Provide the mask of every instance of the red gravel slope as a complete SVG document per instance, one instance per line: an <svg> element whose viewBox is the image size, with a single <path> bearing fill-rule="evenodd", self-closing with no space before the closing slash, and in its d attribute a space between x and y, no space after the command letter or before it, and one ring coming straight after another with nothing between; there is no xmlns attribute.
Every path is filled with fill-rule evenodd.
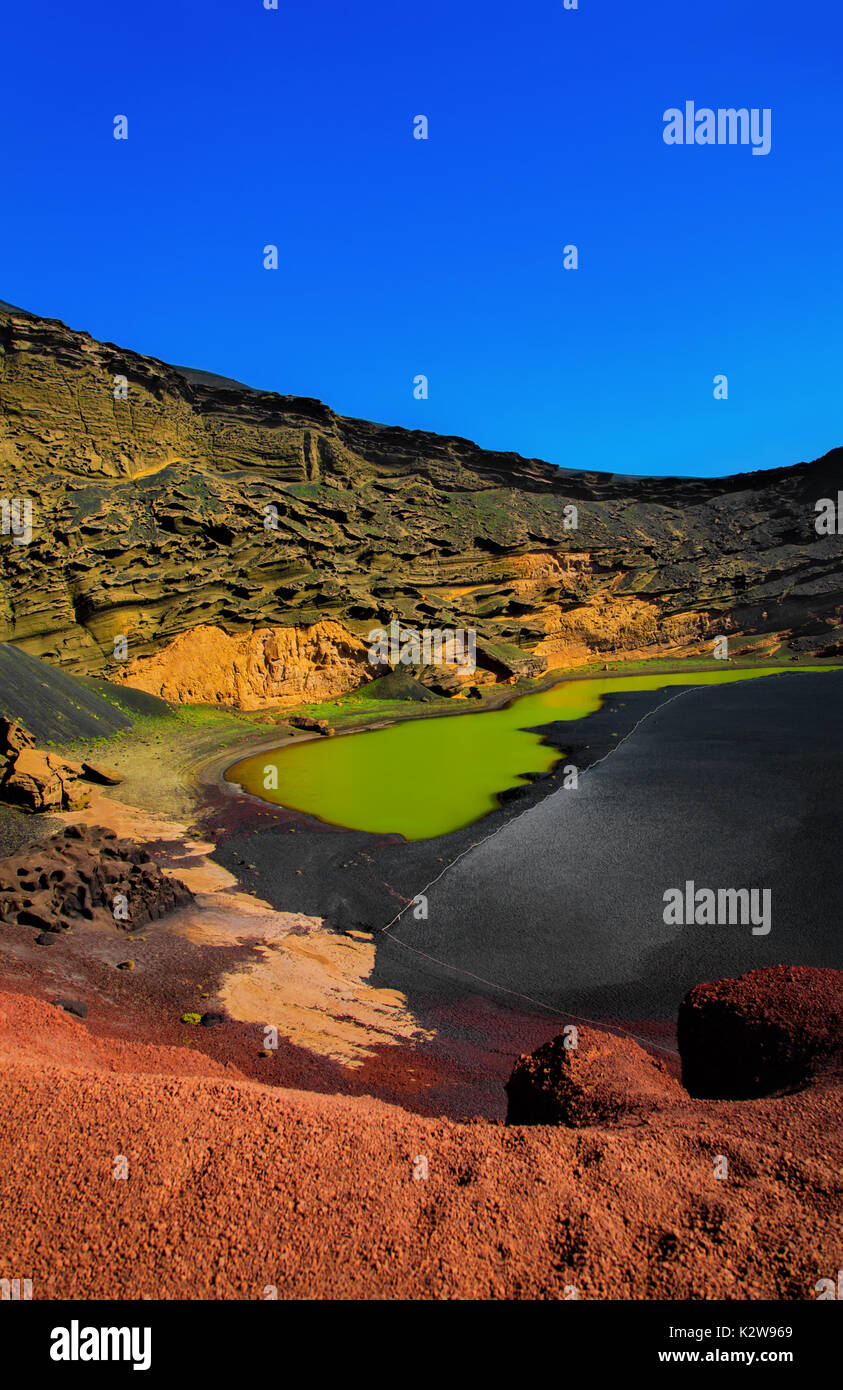
<svg viewBox="0 0 843 1390"><path fill-rule="evenodd" d="M190 1049L94 1039L83 1022L30 997L0 994L0 1219L3 1277L32 1278L34 1298L262 1298L272 1286L281 1298L561 1298L575 1285L580 1298L815 1298L814 1284L839 1268L843 1088L829 1078L794 1096L738 1102L696 1102L679 1097L673 1107L630 1127L567 1129L429 1120L374 1100L266 1088ZM729 1180L714 1179L716 1155L729 1157ZM428 1177L413 1178L418 1156L426 1157ZM128 1161L128 1177L115 1178L119 1155Z"/></svg>

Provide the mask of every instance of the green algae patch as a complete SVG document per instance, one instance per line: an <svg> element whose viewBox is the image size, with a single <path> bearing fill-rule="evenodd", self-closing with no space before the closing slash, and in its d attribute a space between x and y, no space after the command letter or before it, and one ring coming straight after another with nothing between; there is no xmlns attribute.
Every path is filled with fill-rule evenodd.
<svg viewBox="0 0 843 1390"><path fill-rule="evenodd" d="M598 710L607 695L685 686L724 684L784 673L797 675L792 666L570 680L539 693L526 695L497 710L403 721L381 729L350 734L329 740L310 740L261 753L235 763L226 771L226 779L265 801L307 813L330 824L376 833L398 833L408 840L432 838L472 824L497 807L500 792L528 781L525 775L547 773L564 754L542 742L541 726L558 721L576 721ZM828 671L825 667L799 667L800 671Z"/></svg>

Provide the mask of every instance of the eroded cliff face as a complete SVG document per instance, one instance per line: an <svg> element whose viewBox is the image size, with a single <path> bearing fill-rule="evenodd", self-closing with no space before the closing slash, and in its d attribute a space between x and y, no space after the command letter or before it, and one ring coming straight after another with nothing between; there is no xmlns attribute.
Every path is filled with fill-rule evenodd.
<svg viewBox="0 0 843 1390"><path fill-rule="evenodd" d="M749 645L813 652L835 648L843 618L842 537L816 535L814 504L837 491L843 451L787 469L715 480L634 478L563 470L538 461L484 451L467 441L340 418L319 402L254 391L203 373L187 372L0 305L0 498L32 501L32 538L27 545L0 537L0 638L80 672L122 677L169 698L224 699L243 704L322 698L351 688L370 674L360 652L369 630L396 617L417 628L476 628L479 666L499 679L618 656L703 651L717 634L731 633L733 652ZM115 398L115 378L126 378L128 399Z"/></svg>
<svg viewBox="0 0 843 1390"><path fill-rule="evenodd" d="M317 703L354 690L377 674L368 659L368 647L339 623L327 621L300 628L261 628L228 634L219 627L202 625L180 634L156 654L131 660L121 674L126 683L175 703L203 703L231 705L246 710L264 707Z"/></svg>

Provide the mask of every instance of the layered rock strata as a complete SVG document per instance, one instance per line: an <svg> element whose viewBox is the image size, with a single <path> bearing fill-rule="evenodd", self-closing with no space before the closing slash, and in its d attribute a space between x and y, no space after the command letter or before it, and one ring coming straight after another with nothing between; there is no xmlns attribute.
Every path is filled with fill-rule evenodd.
<svg viewBox="0 0 843 1390"><path fill-rule="evenodd" d="M175 700L216 698L241 705L319 699L342 693L372 675L361 651L369 631L395 617L416 629L475 628L480 671L500 681L606 658L708 651L716 635L731 634L733 651L837 652L841 641L843 537L815 533L815 503L836 494L843 452L788 468L716 479L647 478L571 470L478 448L469 441L342 418L318 401L256 391L205 373L176 368L8 306L0 308L0 498L32 506L28 544L25 509L12 513L0 542L0 638L80 673L108 675Z"/></svg>

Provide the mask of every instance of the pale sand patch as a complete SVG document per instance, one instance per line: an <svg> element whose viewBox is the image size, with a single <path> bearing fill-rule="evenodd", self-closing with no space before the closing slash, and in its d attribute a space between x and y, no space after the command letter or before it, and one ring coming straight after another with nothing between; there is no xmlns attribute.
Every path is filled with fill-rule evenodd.
<svg viewBox="0 0 843 1390"><path fill-rule="evenodd" d="M208 857L214 848L214 844L191 837L187 824L154 815L109 796L100 788L91 788L90 805L82 810L60 813L59 817L64 824L98 825L112 830L118 835L145 844L157 840L178 842L180 859L196 861L170 869L162 867L164 872L178 878L195 893L209 893L237 888L237 879L231 873Z"/></svg>
<svg viewBox="0 0 843 1390"><path fill-rule="evenodd" d="M319 918L274 910L270 904L239 890L236 877L208 857L215 846L190 836L186 824L166 820L121 802L94 787L88 808L60 815L63 822L103 826L142 843L158 840L178 842L178 858L191 862L166 871L183 881L196 895L196 903L164 918L167 930L184 937L198 946L252 944L260 949L261 959L225 977L217 997L232 1018L261 1027L273 1027L290 1042L350 1067L360 1067L379 1045L393 1045L434 1035L422 1029L409 1010L405 996L398 991L374 988L366 982L375 965L375 943L361 932L348 936L325 931Z"/></svg>
<svg viewBox="0 0 843 1390"><path fill-rule="evenodd" d="M378 1046L434 1036L421 1028L408 1010L406 998L399 991L373 988L366 982L375 964L375 943L327 933L316 925L305 935L301 927L273 945L260 948L262 959L227 977L218 996L233 1017L264 1026L273 1026L293 1043L351 1067L362 1065Z"/></svg>

